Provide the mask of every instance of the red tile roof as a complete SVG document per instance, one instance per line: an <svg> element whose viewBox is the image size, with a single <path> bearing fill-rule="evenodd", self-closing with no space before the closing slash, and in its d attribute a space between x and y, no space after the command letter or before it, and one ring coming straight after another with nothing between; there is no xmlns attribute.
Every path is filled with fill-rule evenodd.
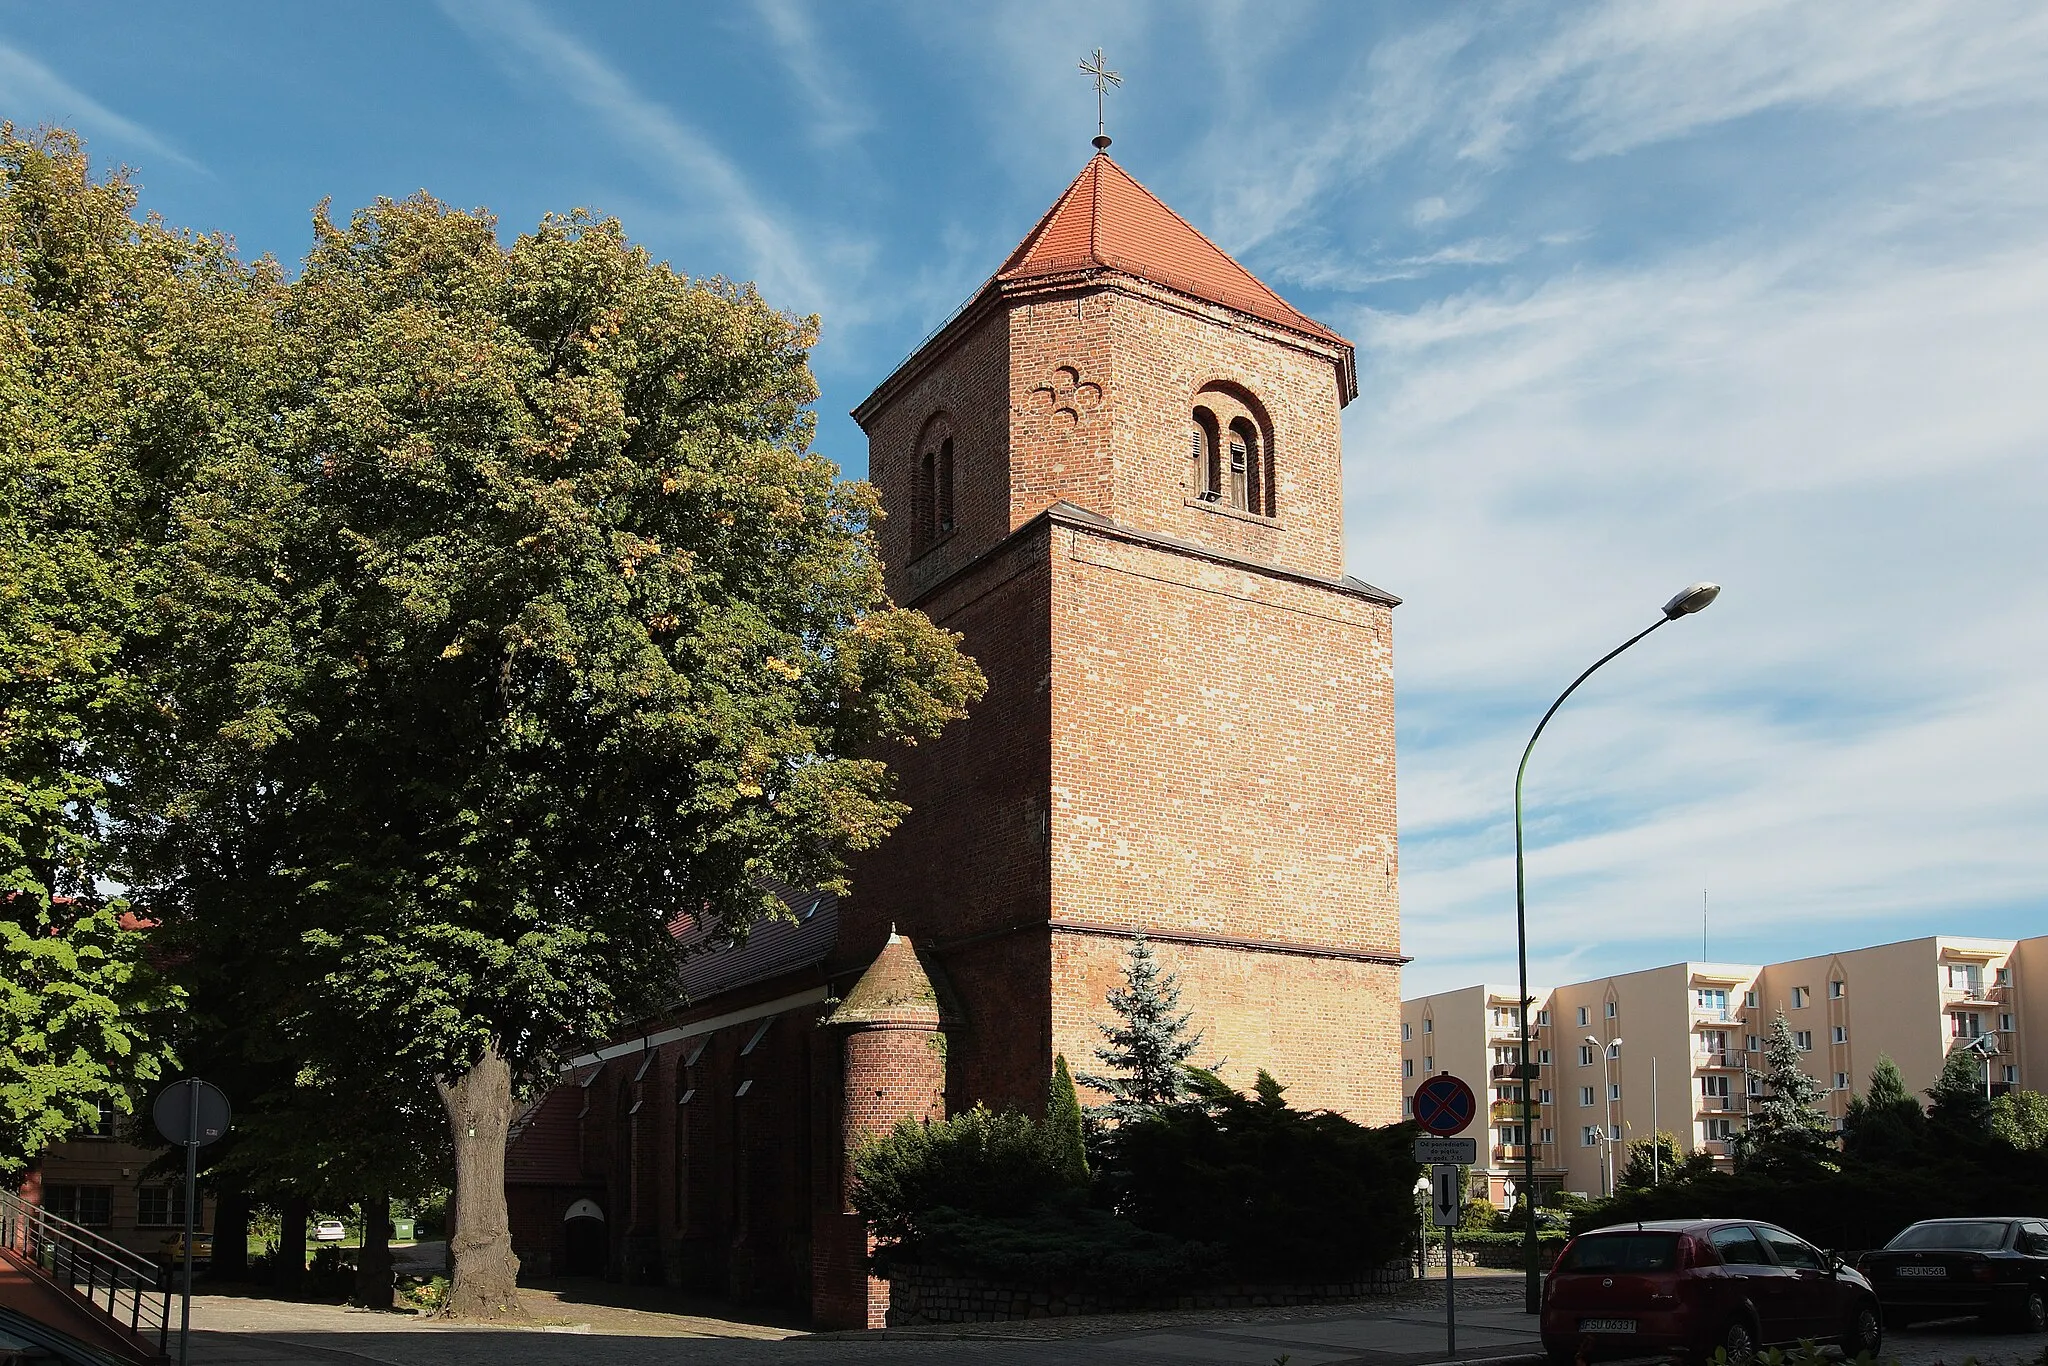
<svg viewBox="0 0 2048 1366"><path fill-rule="evenodd" d="M1016 281L1102 267L1135 276L1311 336L1350 347L1342 337L1300 313L1136 181L1107 154L1099 151L995 274L998 281Z"/></svg>

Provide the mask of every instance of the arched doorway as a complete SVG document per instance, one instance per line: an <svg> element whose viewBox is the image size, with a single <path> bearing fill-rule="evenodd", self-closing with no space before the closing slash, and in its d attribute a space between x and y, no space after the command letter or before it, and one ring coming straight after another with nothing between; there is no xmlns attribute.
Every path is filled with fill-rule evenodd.
<svg viewBox="0 0 2048 1366"><path fill-rule="evenodd" d="M602 1276L607 1271L609 1260L609 1241L603 1210L593 1201L587 1198L575 1201L564 1214L565 1256L563 1274L570 1276Z"/></svg>

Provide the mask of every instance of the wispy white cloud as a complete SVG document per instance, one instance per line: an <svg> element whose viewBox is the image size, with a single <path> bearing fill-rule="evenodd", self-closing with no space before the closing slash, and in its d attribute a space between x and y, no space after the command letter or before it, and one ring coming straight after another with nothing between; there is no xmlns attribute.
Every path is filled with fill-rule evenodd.
<svg viewBox="0 0 2048 1366"><path fill-rule="evenodd" d="M205 167L151 130L109 108L59 76L45 64L15 46L0 41L0 104L14 109L32 108L50 111L52 119L73 125L91 136L109 138L147 154L203 174L210 174Z"/></svg>
<svg viewBox="0 0 2048 1366"><path fill-rule="evenodd" d="M849 66L839 55L829 52L816 27L814 10L802 0L754 0L754 7L774 45L776 55L812 110L811 134L818 143L834 147L848 142L872 128L873 115L849 89Z"/></svg>
<svg viewBox="0 0 2048 1366"><path fill-rule="evenodd" d="M646 94L623 72L525 0L440 0L441 9L469 36L517 76L544 76L550 96L567 96L601 121L613 135L672 177L671 191L690 205L704 204L710 210L696 226L729 235L745 261L744 273L752 276L773 303L805 311L829 308L832 293L806 245L787 217L765 204L740 168L698 129Z"/></svg>

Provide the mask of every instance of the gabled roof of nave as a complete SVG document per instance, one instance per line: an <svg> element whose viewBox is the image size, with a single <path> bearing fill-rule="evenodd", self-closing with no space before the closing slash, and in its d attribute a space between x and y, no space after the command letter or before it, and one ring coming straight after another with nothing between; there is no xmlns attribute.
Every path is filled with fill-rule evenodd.
<svg viewBox="0 0 2048 1366"><path fill-rule="evenodd" d="M1097 268L1119 271L1262 319L1285 328L1349 347L1347 340L1299 312L1133 178L1105 152L1098 152L996 272L997 281L1017 281Z"/></svg>

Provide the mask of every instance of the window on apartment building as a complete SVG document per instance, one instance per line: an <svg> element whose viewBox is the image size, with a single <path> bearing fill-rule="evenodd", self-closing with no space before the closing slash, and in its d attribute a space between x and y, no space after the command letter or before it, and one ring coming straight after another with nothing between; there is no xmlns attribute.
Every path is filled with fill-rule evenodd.
<svg viewBox="0 0 2048 1366"><path fill-rule="evenodd" d="M1579 1062L1581 1066L1591 1065L1594 1060L1594 1049L1592 1045L1582 1044L1579 1048Z"/></svg>
<svg viewBox="0 0 2048 1366"><path fill-rule="evenodd" d="M185 1218L183 1186L179 1185L143 1186L138 1190L138 1210L137 1223L139 1227L182 1227Z"/></svg>
<svg viewBox="0 0 2048 1366"><path fill-rule="evenodd" d="M2009 1013L2001 1013L1999 1017L1999 1031L2003 1033L2009 1033L2013 1031L2013 1016Z"/></svg>
<svg viewBox="0 0 2048 1366"><path fill-rule="evenodd" d="M1552 1053L1550 1049L1545 1048L1537 1050L1537 1060L1540 1065L1549 1066L1552 1062Z"/></svg>
<svg viewBox="0 0 2048 1366"><path fill-rule="evenodd" d="M1760 1051L1760 1041L1759 1036L1752 1034L1746 1036L1746 1041L1745 1048L1747 1052L1755 1053Z"/></svg>
<svg viewBox="0 0 2048 1366"><path fill-rule="evenodd" d="M1423 1033L1428 1034L1433 1032L1433 1018L1426 1017L1423 1021Z"/></svg>
<svg viewBox="0 0 2048 1366"><path fill-rule="evenodd" d="M1834 1074L1834 1089L1838 1091L1848 1091L1850 1084L1849 1073L1839 1071Z"/></svg>
<svg viewBox="0 0 2048 1366"><path fill-rule="evenodd" d="M1584 1027L1590 1023L1589 1007L1582 1006L1577 1009L1577 1024Z"/></svg>
<svg viewBox="0 0 2048 1366"><path fill-rule="evenodd" d="M1695 993L1695 1005L1697 1009L1713 1013L1726 1012L1728 991L1718 988L1696 988Z"/></svg>
<svg viewBox="0 0 2048 1366"><path fill-rule="evenodd" d="M1498 1125L1498 1142L1504 1146L1520 1146L1523 1142L1524 1128L1519 1124Z"/></svg>
<svg viewBox="0 0 2048 1366"><path fill-rule="evenodd" d="M1745 1008L1752 1009L1758 1007L1758 993L1754 990L1747 990L1744 997Z"/></svg>
<svg viewBox="0 0 2048 1366"><path fill-rule="evenodd" d="M1541 1010L1537 1013L1536 1022L1538 1026L1548 1026L1550 1022L1549 1010Z"/></svg>
<svg viewBox="0 0 2048 1366"><path fill-rule="evenodd" d="M1763 1080L1761 1076L1754 1074L1750 1074L1747 1079L1747 1092L1753 1096L1760 1096L1763 1092Z"/></svg>
<svg viewBox="0 0 2048 1366"><path fill-rule="evenodd" d="M1589 1125L1582 1128L1582 1147L1595 1147L1600 1143L1601 1133L1599 1126Z"/></svg>
<svg viewBox="0 0 2048 1366"><path fill-rule="evenodd" d="M1619 1101L1621 1098L1621 1085L1618 1083L1609 1083L1609 1099L1613 1101Z"/></svg>
<svg viewBox="0 0 2048 1366"><path fill-rule="evenodd" d="M1401 1027L1401 1037L1404 1042L1412 1040L1412 1023L1404 1022Z"/></svg>
<svg viewBox="0 0 2048 1366"><path fill-rule="evenodd" d="M1806 1007L1810 997L1809 989L1803 986L1794 986L1791 991L1791 1006L1796 1009Z"/></svg>
<svg viewBox="0 0 2048 1366"><path fill-rule="evenodd" d="M1981 1036L1983 1032L1982 1015L1975 1012L1953 1012L1951 1016L1951 1037L1973 1039Z"/></svg>
<svg viewBox="0 0 2048 1366"><path fill-rule="evenodd" d="M1580 1097L1579 1102L1581 1106L1592 1106L1595 1102L1595 1088L1590 1086L1580 1087Z"/></svg>
<svg viewBox="0 0 2048 1366"><path fill-rule="evenodd" d="M1617 1018L1618 1002L1611 1000L1605 1002L1605 1017L1611 1020Z"/></svg>
<svg viewBox="0 0 2048 1366"><path fill-rule="evenodd" d="M112 1139L116 1137L114 1129L117 1113L113 1108L103 1103L95 1103L96 1117L90 1126L74 1130L72 1137L81 1138Z"/></svg>
<svg viewBox="0 0 2048 1366"><path fill-rule="evenodd" d="M1435 1073L1433 1055L1425 1055L1423 1062L1423 1069L1425 1073Z"/></svg>
<svg viewBox="0 0 2048 1366"><path fill-rule="evenodd" d="M44 1207L56 1217L87 1227L105 1227L111 1224L112 1189L108 1186L55 1184L44 1187Z"/></svg>
<svg viewBox="0 0 2048 1366"><path fill-rule="evenodd" d="M1403 1110L1404 1118L1413 1118L1413 1096L1404 1097L1403 1106Z"/></svg>
<svg viewBox="0 0 2048 1366"><path fill-rule="evenodd" d="M1950 964L1946 966L1947 985L1951 989L1965 990L1973 995L1981 991L1983 980L1983 968L1981 964L1970 963L1968 964Z"/></svg>
<svg viewBox="0 0 2048 1366"><path fill-rule="evenodd" d="M1619 1059L1620 1055L1620 1041L1616 1040L1608 1044L1606 1052L1609 1059Z"/></svg>
<svg viewBox="0 0 2048 1366"><path fill-rule="evenodd" d="M1495 1100L1503 1102L1518 1101L1522 1099L1523 1095L1522 1087L1517 1084L1503 1084L1495 1087Z"/></svg>
<svg viewBox="0 0 2048 1366"><path fill-rule="evenodd" d="M1845 994L1845 982L1838 979L1830 980L1829 991L1830 999L1842 999Z"/></svg>
<svg viewBox="0 0 2048 1366"><path fill-rule="evenodd" d="M1794 1036L1795 1048L1799 1051L1812 1051L1812 1036L1811 1031L1795 1031Z"/></svg>
<svg viewBox="0 0 2048 1366"><path fill-rule="evenodd" d="M1620 1124L1610 1126L1609 1139L1611 1142L1618 1143L1622 1140L1622 1130Z"/></svg>
<svg viewBox="0 0 2048 1366"><path fill-rule="evenodd" d="M1716 1140L1725 1141L1732 1138L1733 1129L1732 1120L1725 1118L1712 1118L1705 1121L1705 1136L1710 1140Z"/></svg>
<svg viewBox="0 0 2048 1366"><path fill-rule="evenodd" d="M1705 1109L1725 1109L1730 1108L1727 1103L1730 1093L1730 1079L1725 1073L1700 1077L1701 1091Z"/></svg>
<svg viewBox="0 0 2048 1366"><path fill-rule="evenodd" d="M1552 1091L1548 1088L1540 1088L1537 1093L1538 1103L1544 1105L1548 1105L1552 1103Z"/></svg>
<svg viewBox="0 0 2048 1366"><path fill-rule="evenodd" d="M1539 1141L1541 1144L1548 1145L1554 1142L1554 1132L1552 1128L1546 1127L1539 1130Z"/></svg>
<svg viewBox="0 0 2048 1366"><path fill-rule="evenodd" d="M1413 1078L1414 1074L1414 1059L1403 1059L1403 1074L1404 1078Z"/></svg>
<svg viewBox="0 0 2048 1366"><path fill-rule="evenodd" d="M1837 1025L1832 1028L1832 1042L1836 1044L1845 1044L1847 1040L1846 1026Z"/></svg>
<svg viewBox="0 0 2048 1366"><path fill-rule="evenodd" d="M2019 1078L2019 1070L2017 1065L2007 1064L2002 1067L2002 1080L2009 1085L2017 1085Z"/></svg>
<svg viewBox="0 0 2048 1366"><path fill-rule="evenodd" d="M2006 966L2000 966L1995 971L1995 982L2000 985L2007 985L2010 981L2010 968Z"/></svg>

